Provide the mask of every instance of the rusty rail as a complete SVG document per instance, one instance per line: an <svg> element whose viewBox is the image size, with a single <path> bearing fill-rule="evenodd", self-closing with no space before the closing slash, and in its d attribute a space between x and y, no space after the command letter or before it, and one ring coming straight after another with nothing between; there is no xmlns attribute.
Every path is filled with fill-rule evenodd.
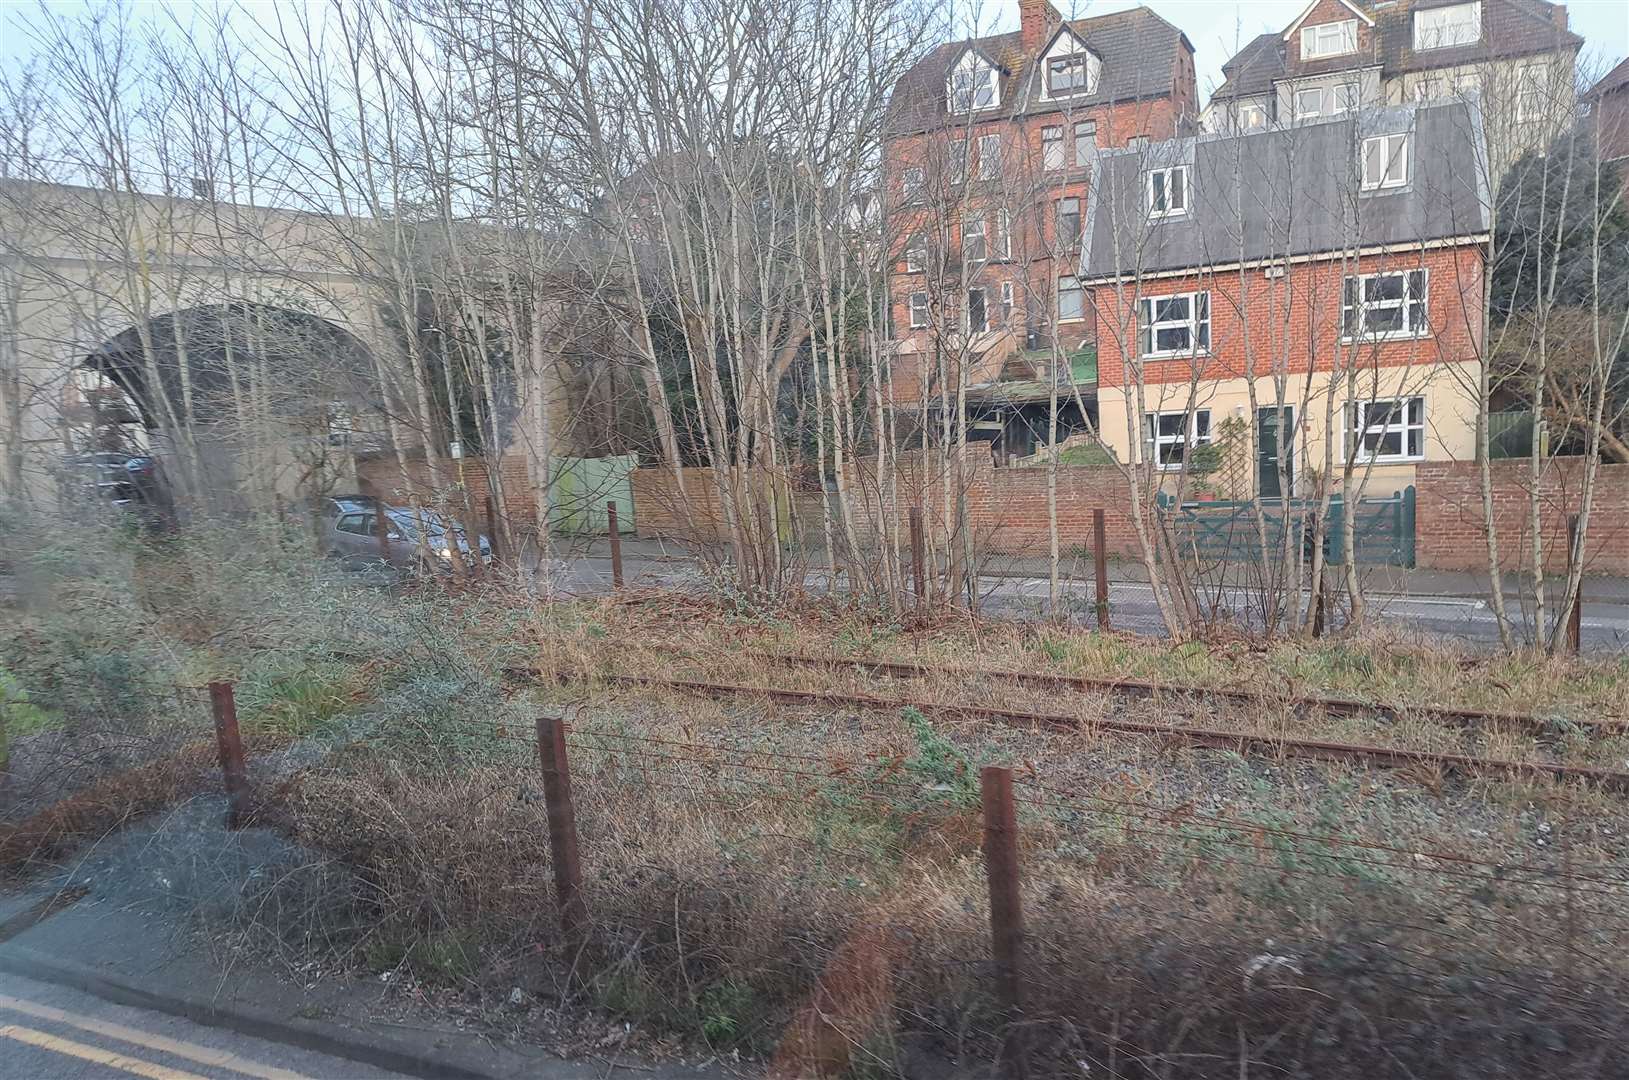
<svg viewBox="0 0 1629 1080"><path fill-rule="evenodd" d="M761 697L789 703L842 705L881 710L916 708L924 713L991 718L1016 727L1098 731L1154 737L1184 745L1241 751L1246 750L1323 760L1367 762L1392 767L1422 766L1462 775L1497 774L1512 777L1548 777L1559 780L1578 780L1613 791L1629 791L1629 772L1548 762L1525 762L1468 755L1275 736L1116 719L1084 720L1074 716L881 696L608 674L600 676L612 684L684 691L716 697Z"/></svg>
<svg viewBox="0 0 1629 1080"><path fill-rule="evenodd" d="M1552 724L1541 718L1525 714L1428 705L1397 705L1315 695L1303 695L1281 698L1249 690L1160 683L1130 679L1113 679L1011 670L932 666L908 662L753 652L751 658L793 666L834 668L857 667L878 674L907 677L945 676L961 680L988 678L1041 688L1105 692L1150 698L1168 694L1206 696L1244 704L1265 705L1287 704L1299 710L1319 710L1335 716L1383 715L1395 720L1407 712L1463 727L1494 727L1503 725L1532 734L1547 734ZM1629 721L1613 717L1570 720L1598 735L1629 734Z"/></svg>

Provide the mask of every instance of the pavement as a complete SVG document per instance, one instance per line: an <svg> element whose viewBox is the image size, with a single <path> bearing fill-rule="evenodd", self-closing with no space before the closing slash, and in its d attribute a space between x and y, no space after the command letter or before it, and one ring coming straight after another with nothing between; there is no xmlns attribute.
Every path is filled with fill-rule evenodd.
<svg viewBox="0 0 1629 1080"><path fill-rule="evenodd" d="M1448 638L1478 646L1496 646L1499 636L1485 575L1385 567L1365 567L1362 572L1365 598L1373 618L1397 631L1423 638ZM983 570L978 582L985 611L1015 619L1045 616L1049 587L1045 561L1001 557ZM625 583L673 588L701 588L708 583L704 554L673 542L627 538L621 543ZM1629 578L1592 576L1585 579L1582 633L1584 650L1598 654L1629 649ZM555 589L572 594L599 594L613 587L608 539L577 539L552 550L546 577ZM1157 636L1166 631L1142 564L1114 559L1109 565L1111 623L1117 628ZM1090 562L1074 561L1067 566L1062 591L1072 619L1081 625L1095 624L1095 586ZM1203 589L1203 601L1248 622L1254 595L1251 589L1223 578ZM1519 577L1512 576L1504 583L1507 609L1519 636L1530 634L1532 623ZM813 568L805 573L806 586L815 592L831 588L827 572ZM809 565L818 566L821 558L804 553Z"/></svg>
<svg viewBox="0 0 1629 1080"><path fill-rule="evenodd" d="M736 1071L641 1060L619 1049L623 1026L611 1024L597 1054L570 1059L515 1033L550 1026L549 1003L528 994L505 1014L507 1032L397 979L354 976L310 962L286 963L264 948L245 948L241 931L250 912L262 936L321 933L323 890L334 887L320 859L267 830L226 831L222 799L199 798L106 837L61 872L0 895L0 1077L55 1078L317 1078L425 1077L440 1080L725 1080ZM287 954L306 956L297 943Z"/></svg>

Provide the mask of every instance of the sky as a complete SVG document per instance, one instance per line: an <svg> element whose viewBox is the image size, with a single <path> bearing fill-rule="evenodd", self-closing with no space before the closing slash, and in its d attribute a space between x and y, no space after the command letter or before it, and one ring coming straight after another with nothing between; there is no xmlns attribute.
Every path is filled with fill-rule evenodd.
<svg viewBox="0 0 1629 1080"><path fill-rule="evenodd" d="M1264 31L1281 31L1301 13L1308 0L1252 0L1242 3L1225 0L1141 0L1164 18L1186 31L1196 50L1197 80L1202 102L1221 81L1221 65L1243 44ZM1571 28L1586 40L1583 62L1588 72L1603 73L1629 54L1629 0L1571 0L1567 5ZM41 0L0 0L0 63L26 56L30 50L20 25ZM999 32L1018 28L1017 0L973 0L977 12L972 21L984 32ZM139 13L168 21L172 17L185 24L194 6L207 7L213 0L128 0ZM1138 6L1138 0L1052 0L1069 17L1103 14ZM323 5L328 0L237 0L236 5L252 13L268 14L274 6ZM47 6L64 11L83 9L85 0L43 0ZM959 8L966 8L966 0L950 0Z"/></svg>

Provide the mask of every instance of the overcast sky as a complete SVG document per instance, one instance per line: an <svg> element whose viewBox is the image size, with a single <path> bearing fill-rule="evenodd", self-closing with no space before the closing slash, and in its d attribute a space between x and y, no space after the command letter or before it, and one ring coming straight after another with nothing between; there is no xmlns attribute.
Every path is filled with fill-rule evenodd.
<svg viewBox="0 0 1629 1080"><path fill-rule="evenodd" d="M1201 101L1207 100L1211 89L1221 82L1221 65L1242 45L1264 31L1282 31L1304 11L1308 0L1252 0L1240 4L1225 0L1145 0L1147 6L1186 32L1196 51L1197 80ZM1567 4L1571 29L1585 38L1585 65L1601 74L1629 54L1629 0L1574 0ZM1103 0L1071 6L1061 0L1052 0L1059 10L1070 16L1103 14L1139 6L1134 0ZM985 0L990 6L1008 9L998 27L1002 29L1017 28L1017 0Z"/></svg>

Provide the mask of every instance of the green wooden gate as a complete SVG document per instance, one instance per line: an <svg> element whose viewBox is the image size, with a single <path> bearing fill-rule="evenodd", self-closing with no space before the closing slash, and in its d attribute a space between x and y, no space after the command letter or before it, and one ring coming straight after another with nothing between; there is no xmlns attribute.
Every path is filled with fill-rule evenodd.
<svg viewBox="0 0 1629 1080"><path fill-rule="evenodd" d="M1182 555L1202 561L1255 561L1262 557L1262 537L1257 525L1255 506L1250 500L1177 503L1163 492L1157 501ZM1381 564L1413 567L1415 559L1415 489L1411 486L1385 497L1360 497L1353 509L1354 550L1358 564ZM1318 504L1304 499L1261 499L1260 504L1268 553L1282 551L1286 529L1291 531L1290 544L1310 542L1306 519ZM1325 541L1326 561L1337 565L1346 561L1343 527L1347 506L1340 494L1331 498Z"/></svg>
<svg viewBox="0 0 1629 1080"><path fill-rule="evenodd" d="M548 494L548 519L552 532L573 535L603 535L609 528L607 502L614 502L617 509L619 534L634 532L634 507L630 476L637 463L637 454L595 458L555 458Z"/></svg>

